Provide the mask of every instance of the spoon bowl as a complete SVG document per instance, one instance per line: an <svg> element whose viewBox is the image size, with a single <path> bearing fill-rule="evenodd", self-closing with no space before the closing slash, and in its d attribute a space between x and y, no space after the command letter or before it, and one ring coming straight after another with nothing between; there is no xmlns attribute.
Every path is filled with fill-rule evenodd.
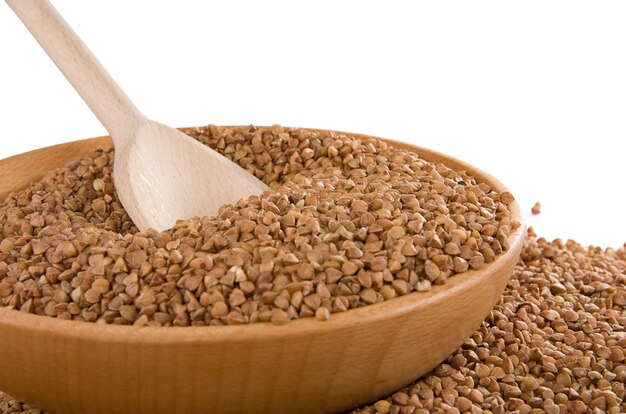
<svg viewBox="0 0 626 414"><path fill-rule="evenodd" d="M236 164L178 130L153 121L146 120L136 129L132 139L123 141L116 148L114 181L122 204L137 227L141 229L153 228L163 230L172 227L178 219L215 214L221 205L233 203L245 196L258 195L271 189L254 176Z"/></svg>
<svg viewBox="0 0 626 414"><path fill-rule="evenodd" d="M451 277L446 284L434 286L430 292L415 292L380 303L335 314L326 322L306 317L281 326L264 323L235 326L201 327L143 327L104 325L61 320L0 307L0 389L20 399L51 412L66 413L242 413L315 413L342 412L388 395L426 373L450 355L482 322L498 299L514 269L523 244L523 226L511 231L509 250L481 269L468 271ZM47 172L100 146L111 146L110 138L105 137L74 142L36 151L0 161L0 200L40 178ZM403 143L388 141L393 145L409 149L428 161L441 162L454 169L466 171L500 192L508 190L493 177L470 165L443 154ZM522 221L518 203L509 205L513 220ZM366 141L374 138L363 135L346 134ZM315 130L323 136L333 136L336 132Z"/></svg>

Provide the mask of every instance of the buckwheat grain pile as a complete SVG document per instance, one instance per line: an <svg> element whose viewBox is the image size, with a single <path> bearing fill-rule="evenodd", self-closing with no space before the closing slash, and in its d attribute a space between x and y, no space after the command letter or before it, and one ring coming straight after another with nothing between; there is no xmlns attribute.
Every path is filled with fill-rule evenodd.
<svg viewBox="0 0 626 414"><path fill-rule="evenodd" d="M626 413L625 389L626 377L626 245L618 250L582 246L570 240L565 243L558 239L552 242L536 238L531 229L515 271L500 300L479 329L447 360L421 379L385 399L355 411L360 414L369 413L500 413L511 412L524 414L607 413Z"/></svg>
<svg viewBox="0 0 626 414"><path fill-rule="evenodd" d="M508 235L519 223L511 221L508 205L514 201L510 193L500 194L464 172L421 160L418 155L377 140L367 142L345 135L324 136L302 129L219 128L211 126L197 129L192 135L256 175L275 191L222 207L216 216L187 219L166 232L138 232L117 199L112 179L114 150L98 150L83 159L55 171L0 204L0 305L40 315L89 322L159 326L216 325L267 322L282 324L300 317L314 316L325 321L332 313L379 302L415 291L426 291L457 273L480 268L508 248Z"/></svg>
<svg viewBox="0 0 626 414"><path fill-rule="evenodd" d="M425 413L519 413L523 414L608 413L616 414L626 412L625 392L626 368L624 357L626 343L626 248L615 249L585 248L572 241L567 242L538 239L531 233L527 239L518 265L500 300L479 329L451 356L423 378L380 401L354 411L358 413L420 414ZM42 413L0 393L0 413Z"/></svg>

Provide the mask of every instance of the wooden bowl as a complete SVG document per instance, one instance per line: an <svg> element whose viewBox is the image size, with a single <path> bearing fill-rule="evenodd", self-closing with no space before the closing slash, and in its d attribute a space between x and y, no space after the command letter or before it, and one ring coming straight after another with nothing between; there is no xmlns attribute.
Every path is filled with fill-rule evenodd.
<svg viewBox="0 0 626 414"><path fill-rule="evenodd" d="M243 413L316 413L341 412L384 397L426 373L455 351L480 324L495 304L513 271L523 244L521 226L510 234L510 250L479 271L469 271L449 279L448 283L424 293L416 292L384 302L332 315L329 321L321 322L313 318L300 319L282 326L261 323L239 326L209 327L143 327L100 325L62 320L0 308L0 389L22 400L54 413ZM49 171L83 155L93 148L112 145L107 136L45 148L0 161L0 200L12 191L20 190ZM389 140L394 145L417 152L424 159L467 171L501 192L507 189L491 176L470 165L437 152ZM518 203L511 204L513 220L522 221ZM367 141L371 136L348 134ZM325 135L334 132L317 130Z"/></svg>

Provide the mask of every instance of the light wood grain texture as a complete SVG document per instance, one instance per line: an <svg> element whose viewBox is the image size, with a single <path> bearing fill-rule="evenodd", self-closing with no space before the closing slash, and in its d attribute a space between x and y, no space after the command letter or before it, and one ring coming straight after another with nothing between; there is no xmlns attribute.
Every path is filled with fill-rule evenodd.
<svg viewBox="0 0 626 414"><path fill-rule="evenodd" d="M447 284L435 287L428 293L413 293L385 302L332 315L329 321L321 322L311 318L298 320L283 326L262 323L242 326L165 328L100 325L54 319L0 308L0 389L54 413L314 413L341 412L387 395L427 372L453 352L480 324L498 299L514 268L523 243L522 227L511 234L511 249L480 271L470 271L450 278ZM107 145L107 138L97 138L39 150L0 162L0 176L15 183L14 188L1 187L0 200L10 191L23 188L26 182L39 179L44 171L61 166L67 161L54 155L66 152L76 158L99 145ZM500 191L507 190L497 180L474 167L439 153L402 143L392 142L417 153L426 160L442 162L455 169L463 169ZM513 219L522 221L519 206L511 204ZM350 134L365 140L374 138L362 135ZM29 169L32 164L41 165L38 170ZM330 136L336 132L317 130Z"/></svg>
<svg viewBox="0 0 626 414"><path fill-rule="evenodd" d="M177 130L148 119L140 112L80 39L47 0L6 0L11 7L112 136L116 149L116 172L114 179L120 200L134 222L142 230L152 227L158 230L164 230L174 225L176 220L216 213L221 205L270 190L265 184L236 164ZM197 186L199 180L206 185Z"/></svg>

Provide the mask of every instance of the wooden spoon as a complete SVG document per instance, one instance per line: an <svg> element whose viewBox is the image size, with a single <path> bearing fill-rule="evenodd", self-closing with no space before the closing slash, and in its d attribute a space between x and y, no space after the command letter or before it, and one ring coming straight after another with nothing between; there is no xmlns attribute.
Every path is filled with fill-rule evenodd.
<svg viewBox="0 0 626 414"><path fill-rule="evenodd" d="M241 198L259 194L270 189L265 184L236 164L185 134L177 130L146 118L135 106L48 0L6 0L11 7L112 136L116 150L114 179L120 201L138 228L143 231L151 227L157 230L164 230L174 225L178 219L215 214L221 205L235 202Z"/></svg>

